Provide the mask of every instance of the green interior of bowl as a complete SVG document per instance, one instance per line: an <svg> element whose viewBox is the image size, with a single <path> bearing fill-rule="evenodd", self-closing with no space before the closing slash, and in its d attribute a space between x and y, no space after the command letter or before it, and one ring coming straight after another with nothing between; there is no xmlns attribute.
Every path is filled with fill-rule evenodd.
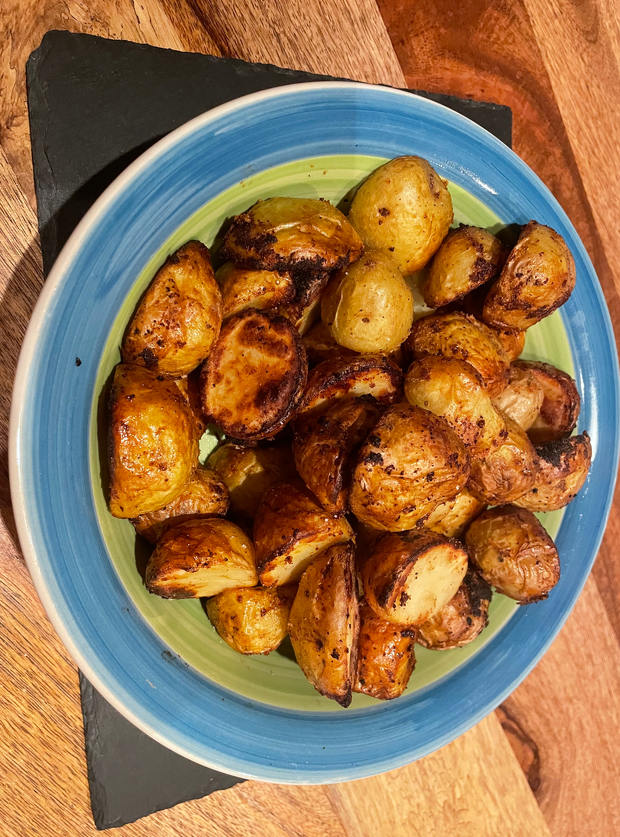
<svg viewBox="0 0 620 837"><path fill-rule="evenodd" d="M288 640L276 651L266 656L242 657L221 640L211 625L199 600L165 600L147 593L136 565L144 549L129 522L113 518L107 510L101 474L98 410L99 397L112 370L120 359L119 348L124 330L139 298L165 258L188 240L195 238L210 246L225 219L244 210L258 199L278 195L305 197L323 197L337 204L369 173L384 162L384 158L354 155L340 155L299 160L261 172L241 182L212 200L186 221L150 260L136 280L116 318L102 357L93 395L90 445L92 490L100 527L112 564L136 607L151 627L172 650L205 676L242 695L277 706L312 711L341 711L334 702L322 698L306 680L296 663ZM449 673L482 648L510 618L517 606L512 600L496 594L491 602L489 625L479 638L464 648L438 652L416 647L417 664L408 689L409 693L424 687ZM560 314L556 313L528 331L524 357L547 361L573 374L572 356ZM503 222L483 204L459 186L450 184L456 224L466 223L497 230ZM563 511L538 516L553 537L558 531ZM373 706L378 701L363 695L354 695L352 706L357 708ZM206 433L201 442L201 455L203 459L218 442Z"/></svg>

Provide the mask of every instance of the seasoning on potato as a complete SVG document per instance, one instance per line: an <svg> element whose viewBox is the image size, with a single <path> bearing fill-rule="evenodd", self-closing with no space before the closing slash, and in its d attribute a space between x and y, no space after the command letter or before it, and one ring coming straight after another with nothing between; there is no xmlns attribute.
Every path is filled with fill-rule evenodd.
<svg viewBox="0 0 620 837"><path fill-rule="evenodd" d="M550 511L562 508L572 501L584 485L591 465L592 449L589 436L585 432L576 436L543 444L535 448L537 459L533 484L528 491L514 500L514 504L534 511Z"/></svg>
<svg viewBox="0 0 620 837"><path fill-rule="evenodd" d="M244 655L259 654L268 654L279 646L288 633L288 620L291 606L297 589L295 584L277 588L247 587L226 590L207 600L206 606L208 617L219 635L234 650Z"/></svg>
<svg viewBox="0 0 620 837"><path fill-rule="evenodd" d="M383 700L389 700L400 696L405 690L415 666L415 647L416 631L410 628L396 625L376 615L363 599L360 603L360 624L357 654L357 671L353 691Z"/></svg>
<svg viewBox="0 0 620 837"><path fill-rule="evenodd" d="M230 262L225 262L216 272L215 277L220 287L222 298L223 319L251 307L262 310L268 310L289 302L294 298L296 289L292 276L286 272L282 272L245 268Z"/></svg>
<svg viewBox="0 0 620 837"><path fill-rule="evenodd" d="M544 399L544 391L537 378L526 366L518 364L512 364L510 368L510 376L508 386L492 401L495 408L507 415L523 429L527 432L538 419Z"/></svg>
<svg viewBox="0 0 620 837"><path fill-rule="evenodd" d="M539 444L556 440L569 436L575 427L579 416L581 401L575 382L568 374L547 363L528 361L519 361L513 365L523 374L530 374L542 391L542 401L539 412L528 429L528 434L535 444Z"/></svg>
<svg viewBox="0 0 620 837"><path fill-rule="evenodd" d="M476 639L488 624L488 611L492 593L491 588L475 569L469 567L461 585L455 595L440 611L417 627L417 642L427 648L434 650L443 650L464 646Z"/></svg>
<svg viewBox="0 0 620 837"><path fill-rule="evenodd" d="M493 504L513 502L533 486L536 476L537 462L535 450L524 430L514 421L503 414L504 427L497 441L483 456L472 458L470 478L468 485L469 490L482 501Z"/></svg>

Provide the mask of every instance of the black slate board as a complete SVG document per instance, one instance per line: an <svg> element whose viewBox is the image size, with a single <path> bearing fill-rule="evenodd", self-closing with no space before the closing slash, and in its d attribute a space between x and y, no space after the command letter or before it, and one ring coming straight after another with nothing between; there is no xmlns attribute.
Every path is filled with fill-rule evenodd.
<svg viewBox="0 0 620 837"><path fill-rule="evenodd" d="M40 47L30 56L27 67L28 102L35 183L44 268L46 276L67 238L98 195L131 161L162 136L198 114L234 98L263 89L299 82L331 78L272 66L161 49L133 43L59 31L47 32ZM80 674L86 751L93 818L98 829L119 826L161 809L232 786L241 780L198 765L168 750L136 729L108 704ZM448 106L480 124L510 146L512 117L509 107L412 90Z"/></svg>

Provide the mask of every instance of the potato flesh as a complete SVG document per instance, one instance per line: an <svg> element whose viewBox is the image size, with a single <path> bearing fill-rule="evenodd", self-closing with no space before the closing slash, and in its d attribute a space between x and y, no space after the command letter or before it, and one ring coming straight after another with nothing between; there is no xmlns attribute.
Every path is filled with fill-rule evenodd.
<svg viewBox="0 0 620 837"><path fill-rule="evenodd" d="M505 390L493 400L494 406L513 420L524 430L528 431L537 420L544 400L544 392L537 379L529 370L515 366L511 366L509 383Z"/></svg>
<svg viewBox="0 0 620 837"><path fill-rule="evenodd" d="M540 410L535 420L528 429L528 433L535 445L560 439L570 435L577 423L580 410L580 397L574 381L568 374L549 364L538 362L519 361L515 366L522 374L529 374L535 379L543 394Z"/></svg>
<svg viewBox="0 0 620 837"><path fill-rule="evenodd" d="M441 504L434 509L424 523L425 527L431 531L450 537L460 537L470 522L484 510L486 503L480 500L465 488L452 500Z"/></svg>
<svg viewBox="0 0 620 837"><path fill-rule="evenodd" d="M480 457L472 460L468 489L483 502L492 504L512 502L520 497L532 487L535 480L537 464L535 451L529 439L520 426L506 415L503 415L505 428L499 443L488 450L484 458Z"/></svg>
<svg viewBox="0 0 620 837"><path fill-rule="evenodd" d="M519 357L523 351L525 345L526 335L526 331L518 331L510 332L502 330L493 329L497 336L501 344L508 359L511 363Z"/></svg>
<svg viewBox="0 0 620 837"><path fill-rule="evenodd" d="M370 355L343 356L339 355L318 365L310 372L305 393L297 414L320 410L339 399L354 399L366 396L381 404L391 404L400 397L402 390L402 372L392 360L382 355L375 354Z"/></svg>
<svg viewBox="0 0 620 837"><path fill-rule="evenodd" d="M268 589L259 587L230 589L223 592L209 599L206 606L209 618L221 638L232 648L241 654L267 654L276 649L287 635L289 613L296 591L295 584L287 587Z"/></svg>
<svg viewBox="0 0 620 837"><path fill-rule="evenodd" d="M230 316L248 308L267 310L291 301L295 294L295 286L291 274L271 271L244 268L228 261L218 269L215 275L221 289L223 316L224 320Z"/></svg>
<svg viewBox="0 0 620 837"><path fill-rule="evenodd" d="M399 697L405 690L415 666L415 630L403 628L378 617L364 600L360 604L360 624L357 655L357 670L353 691L365 694L378 699L387 700Z"/></svg>
<svg viewBox="0 0 620 837"><path fill-rule="evenodd" d="M465 577L455 596L437 613L417 627L417 642L427 648L434 650L442 650L464 646L476 639L488 623L488 610L492 594L491 588L474 569L469 568Z"/></svg>
<svg viewBox="0 0 620 837"><path fill-rule="evenodd" d="M538 446L536 448L537 464L534 482L528 491L514 500L515 505L534 511L550 511L562 508L573 500L584 485L591 463L592 451L590 439L587 432L579 435Z"/></svg>

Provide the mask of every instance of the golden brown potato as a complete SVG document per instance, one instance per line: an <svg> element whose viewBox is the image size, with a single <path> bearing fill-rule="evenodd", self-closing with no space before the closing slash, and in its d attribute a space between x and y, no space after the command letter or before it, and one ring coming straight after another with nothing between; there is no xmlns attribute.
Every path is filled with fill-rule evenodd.
<svg viewBox="0 0 620 837"><path fill-rule="evenodd" d="M336 701L346 708L350 704L356 669L356 659L359 622L353 551L351 545L338 545L326 550L310 564L303 574L290 612L288 630L297 661L306 677L319 693Z"/></svg>
<svg viewBox="0 0 620 837"><path fill-rule="evenodd" d="M248 308L267 310L291 301L295 295L295 285L290 274L282 272L245 268L226 261L217 271L215 277L219 284L222 296L223 319Z"/></svg>
<svg viewBox="0 0 620 837"><path fill-rule="evenodd" d="M570 435L577 423L581 402L574 380L566 373L547 363L527 361L517 361L515 368L534 377L543 392L543 398L539 414L527 432L535 445L560 439Z"/></svg>
<svg viewBox="0 0 620 837"><path fill-rule="evenodd" d="M426 317L415 322L407 343L416 358L429 355L460 359L466 361L479 372L491 397L497 396L508 383L509 373L509 362L496 332L477 320L473 316L457 312L449 312Z"/></svg>
<svg viewBox="0 0 620 837"><path fill-rule="evenodd" d="M317 365L323 361L332 359L337 354L342 357L354 357L355 353L340 346L336 342L329 329L320 319L303 336L302 341L306 349L308 360L311 365Z"/></svg>
<svg viewBox="0 0 620 837"><path fill-rule="evenodd" d="M422 523L439 504L454 499L466 484L469 474L469 459L463 444L444 420L423 409L401 404L389 408L379 420L360 449L353 475L350 494L350 508L359 520L377 529L400 532Z"/></svg>
<svg viewBox="0 0 620 837"><path fill-rule="evenodd" d="M405 690L415 666L415 631L410 628L398 626L377 616L363 599L360 603L360 624L357 655L357 672L353 691L366 694L377 699L387 700L399 697Z"/></svg>
<svg viewBox="0 0 620 837"><path fill-rule="evenodd" d="M253 532L260 582L265 587L280 586L297 580L311 561L321 552L333 545L343 543L353 539L354 533L344 516L325 512L307 489L292 483L281 483L271 487L264 496L256 512Z"/></svg>
<svg viewBox="0 0 620 837"><path fill-rule="evenodd" d="M531 220L523 228L516 245L510 253L498 279L491 287L485 301L482 314L484 321L498 329L523 331L550 314L567 301L574 288L576 276L574 259L563 238L551 228Z"/></svg>
<svg viewBox="0 0 620 837"><path fill-rule="evenodd" d="M406 276L424 267L439 247L448 232L453 219L452 201L446 183L425 159L415 156L405 156L391 160L378 168L361 184L354 197L349 213L349 219L368 247L388 250L392 252L400 270Z"/></svg>
<svg viewBox="0 0 620 837"><path fill-rule="evenodd" d="M417 642L427 648L434 650L441 650L465 646L474 640L488 624L488 610L492 594L491 588L475 569L469 567L462 583L454 597L437 613L417 628Z"/></svg>
<svg viewBox="0 0 620 837"><path fill-rule="evenodd" d="M529 430L535 422L540 412L544 398L544 391L537 378L528 368L513 363L510 368L510 377L508 385L499 396L493 399L494 407L507 415L525 431Z"/></svg>
<svg viewBox="0 0 620 837"><path fill-rule="evenodd" d="M487 510L470 525L465 536L470 557L485 580L498 591L523 604L547 598L549 592L560 578L560 567L558 553L552 540L535 516L529 511L508 504Z"/></svg>
<svg viewBox="0 0 620 837"><path fill-rule="evenodd" d="M334 276L323 294L321 302L321 317L339 345L357 352L371 353L375 352L386 353L396 350L409 334L413 320L413 296L394 260L387 251L367 249L360 258Z"/></svg>
<svg viewBox="0 0 620 837"><path fill-rule="evenodd" d="M203 368L201 387L204 410L228 436L236 439L257 440L271 437L284 426L302 397L307 378L307 363L305 351L298 334L289 321L282 317L252 309L248 309L227 319L215 347Z"/></svg>
<svg viewBox="0 0 620 837"><path fill-rule="evenodd" d="M125 333L122 348L123 362L142 365L165 377L179 377L187 374L197 367L208 355L219 334L222 320L222 304L220 291L214 276L208 249L198 241L190 241L170 256L157 273L144 294Z"/></svg>
<svg viewBox="0 0 620 837"><path fill-rule="evenodd" d="M224 515L228 512L229 498L227 487L216 473L209 468L198 467L175 499L159 510L142 514L131 521L138 533L151 543L155 544L169 523L206 515Z"/></svg>
<svg viewBox="0 0 620 837"><path fill-rule="evenodd" d="M424 300L429 307L436 308L449 304L460 299L479 286L493 279L501 269L505 256L503 246L498 238L483 228L461 225L458 229L451 231L440 246L429 266L426 280L423 287Z"/></svg>
<svg viewBox="0 0 620 837"><path fill-rule="evenodd" d="M176 378L175 382L188 401L191 409L194 416L197 436L200 439L207 427L207 420L204 414L201 401L200 386L200 371L198 368L187 376L180 378Z"/></svg>
<svg viewBox="0 0 620 837"><path fill-rule="evenodd" d="M438 505L431 513L424 522L424 526L431 531L450 537L460 537L470 522L485 509L486 504L474 496L466 487L452 500Z"/></svg>
<svg viewBox="0 0 620 837"><path fill-rule="evenodd" d="M175 499L181 492L197 465L198 459L198 441L194 416L188 402L174 381L163 379L143 367L131 364L119 364L115 369L109 402L110 418L108 432L108 451L110 482L109 510L117 518L132 518L161 508Z"/></svg>
<svg viewBox="0 0 620 837"><path fill-rule="evenodd" d="M492 329L497 335L508 359L511 363L517 359L523 351L525 345L526 331L518 331L510 332L496 329Z"/></svg>
<svg viewBox="0 0 620 837"><path fill-rule="evenodd" d="M386 534L377 541L371 554L365 562L361 572L364 595L370 607L380 617L394 623L407 626L416 626L422 624L442 609L454 596L459 588L467 570L468 562L467 552L460 542L422 529L417 532L410 531Z"/></svg>
<svg viewBox="0 0 620 837"><path fill-rule="evenodd" d="M527 492L514 500L514 504L532 511L550 511L564 507L574 499L585 483L591 463L592 452L590 438L585 432L580 435L544 444L536 447L537 460L534 483Z"/></svg>
<svg viewBox="0 0 620 837"><path fill-rule="evenodd" d="M525 493L534 483L537 465L535 451L527 435L520 426L506 415L503 415L505 429L501 432L498 443L489 448L485 456L472 458L471 471L468 487L473 494L486 503L494 504L511 502Z"/></svg>
<svg viewBox="0 0 620 837"><path fill-rule="evenodd" d="M251 541L239 527L226 519L201 517L187 520L170 525L161 536L147 564L145 580L149 592L168 598L193 598L214 596L227 589L256 586L257 580L254 548Z"/></svg>
<svg viewBox="0 0 620 837"><path fill-rule="evenodd" d="M336 400L334 405L319 413L305 413L294 424L293 454L297 471L309 489L325 509L331 512L340 512L345 510L348 504L348 495L351 470L351 456L364 439L378 418L378 406L362 399L351 400Z"/></svg>
<svg viewBox="0 0 620 837"><path fill-rule="evenodd" d="M305 335L308 331L320 318L320 310L321 294L327 283L329 276L327 272L296 273L295 278L296 289L294 298L289 302L280 306L276 311L291 321L301 336Z"/></svg>
<svg viewBox="0 0 620 837"><path fill-rule="evenodd" d="M208 617L219 635L228 645L241 654L267 654L276 649L287 634L290 609L296 593L296 584L275 588L250 587L226 590L209 599L206 606Z"/></svg>
<svg viewBox="0 0 620 837"><path fill-rule="evenodd" d="M306 389L298 414L320 410L340 399L371 398L377 403L382 405L394 403L402 394L402 372L392 360L382 355L358 355L352 356L339 354L333 358L319 364L310 372Z"/></svg>
<svg viewBox="0 0 620 837"><path fill-rule="evenodd" d="M276 197L257 201L248 211L234 218L225 236L223 250L226 257L237 263L268 270L330 271L342 267L359 256L363 248L361 239L344 215L326 200L284 197Z"/></svg>

